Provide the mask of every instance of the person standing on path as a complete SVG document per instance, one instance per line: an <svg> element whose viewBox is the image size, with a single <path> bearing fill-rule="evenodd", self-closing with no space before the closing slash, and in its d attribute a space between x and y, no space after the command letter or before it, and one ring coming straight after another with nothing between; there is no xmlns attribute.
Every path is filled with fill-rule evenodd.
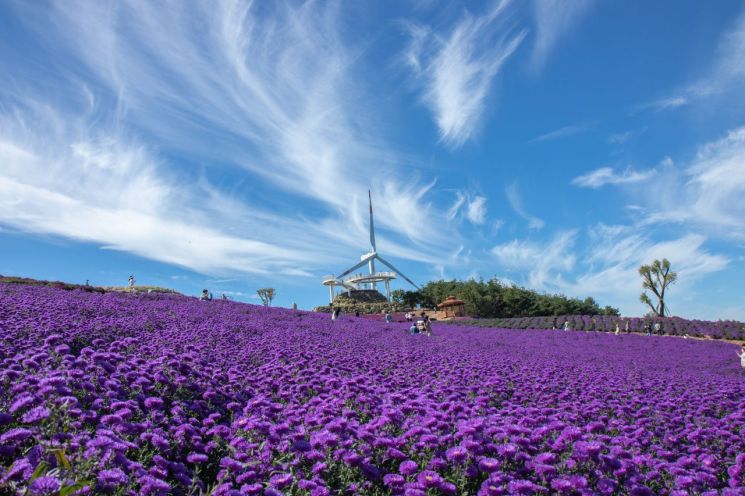
<svg viewBox="0 0 745 496"><path fill-rule="evenodd" d="M566 319L563 325L563 330L565 331L569 331L569 321L567 320Z"/></svg>
<svg viewBox="0 0 745 496"><path fill-rule="evenodd" d="M742 368L745 369L745 344L743 344L741 348L741 352L739 353L735 353L739 356L741 365Z"/></svg>
<svg viewBox="0 0 745 496"><path fill-rule="evenodd" d="M130 275L128 279L128 286L130 290L132 290L134 289L135 279L133 275Z"/></svg>
<svg viewBox="0 0 745 496"><path fill-rule="evenodd" d="M625 330L626 334L630 334L630 321L627 319L626 318L625 325Z"/></svg>
<svg viewBox="0 0 745 496"><path fill-rule="evenodd" d="M618 322L616 322L615 327L615 335L619 335L620 333L620 327Z"/></svg>

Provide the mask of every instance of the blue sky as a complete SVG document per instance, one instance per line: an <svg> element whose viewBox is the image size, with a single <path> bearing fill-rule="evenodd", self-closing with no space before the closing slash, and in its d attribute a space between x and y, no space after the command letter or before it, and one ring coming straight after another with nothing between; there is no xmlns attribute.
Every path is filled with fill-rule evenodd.
<svg viewBox="0 0 745 496"><path fill-rule="evenodd" d="M630 315L643 314L637 266L665 256L680 275L668 298L673 314L689 317L745 319L745 39L745 7L742 2L553 0L476 2L108 2L104 1L14 2L0 3L0 273L107 285L124 283L131 272L141 284L165 285L195 295L204 287L253 303L257 287L277 287L277 304L309 308L327 300L320 276L344 270L368 250L366 190L373 190L378 251L420 284L435 278L497 277L543 291L593 297Z"/></svg>

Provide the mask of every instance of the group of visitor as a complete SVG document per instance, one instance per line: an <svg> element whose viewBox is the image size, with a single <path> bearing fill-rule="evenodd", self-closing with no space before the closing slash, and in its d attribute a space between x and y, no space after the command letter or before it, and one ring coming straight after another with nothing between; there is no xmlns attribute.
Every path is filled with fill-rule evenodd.
<svg viewBox="0 0 745 496"><path fill-rule="evenodd" d="M420 317L416 322L412 324L409 330L410 334L423 334L427 336L431 336L432 332L431 321L429 317L425 312L421 312ZM414 315L412 312L412 322Z"/></svg>

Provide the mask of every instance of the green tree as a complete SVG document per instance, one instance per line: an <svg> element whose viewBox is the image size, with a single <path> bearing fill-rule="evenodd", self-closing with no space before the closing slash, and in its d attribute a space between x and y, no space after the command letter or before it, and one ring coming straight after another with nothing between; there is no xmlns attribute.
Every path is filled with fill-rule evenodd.
<svg viewBox="0 0 745 496"><path fill-rule="evenodd" d="M261 300L264 306L270 306L272 301L276 294L276 290L273 288L261 288L256 291Z"/></svg>
<svg viewBox="0 0 745 496"><path fill-rule="evenodd" d="M665 295L666 291L670 285L676 282L678 273L671 271L671 263L665 258L662 261L654 260L651 264L639 266L639 274L642 278L642 287L646 290L651 291L657 301L656 306L645 290L640 296L640 301L649 306L653 314L658 317L664 317L668 312L665 305Z"/></svg>
<svg viewBox="0 0 745 496"><path fill-rule="evenodd" d="M393 303L409 308L415 308L419 304L421 304L423 299L421 293L418 291L409 291L401 289L396 290L392 291L391 296Z"/></svg>
<svg viewBox="0 0 745 496"><path fill-rule="evenodd" d="M580 314L591 315L618 315L618 310L609 306L601 308L593 298L580 299L559 295L541 293L515 285L504 285L497 277L487 281L470 279L466 281L450 280L431 281L424 286L420 293L422 306L431 307L452 295L464 301L466 305L466 313L471 316L483 318L501 318L551 316Z"/></svg>

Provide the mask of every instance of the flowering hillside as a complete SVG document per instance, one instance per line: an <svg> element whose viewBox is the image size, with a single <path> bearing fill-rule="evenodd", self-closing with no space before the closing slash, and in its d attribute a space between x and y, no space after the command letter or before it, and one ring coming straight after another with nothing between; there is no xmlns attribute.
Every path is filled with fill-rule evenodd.
<svg viewBox="0 0 745 496"><path fill-rule="evenodd" d="M0 285L0 493L42 495L63 494L237 494L296 495L359 494L374 495L491 494L745 494L745 372L739 368L734 346L723 342L591 333L503 330L435 325L433 337L407 334L404 324L386 324L350 317L334 323L325 315L166 295L104 294L37 286Z"/></svg>

